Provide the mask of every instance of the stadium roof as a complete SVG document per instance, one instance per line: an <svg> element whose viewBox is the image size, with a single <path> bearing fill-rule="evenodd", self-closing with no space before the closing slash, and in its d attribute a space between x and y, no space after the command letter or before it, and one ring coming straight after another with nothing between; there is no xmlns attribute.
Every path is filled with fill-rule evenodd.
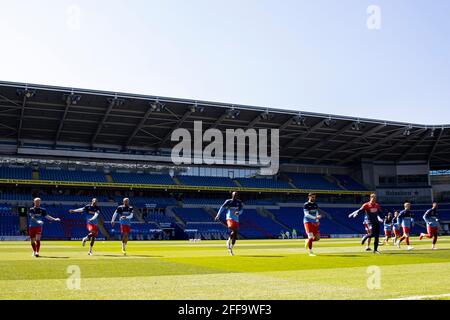
<svg viewBox="0 0 450 320"><path fill-rule="evenodd" d="M438 125L434 126L305 112L232 104L90 90L8 82L0 82L0 141L17 143L18 147L35 142L48 144L56 148L66 145L94 148L109 146L123 150L136 148L147 149L152 152L171 148L174 143L170 141L170 135L175 128L185 128L192 131L194 121L203 121L203 129L271 128L280 130L280 155L282 163L299 163L323 165L349 165L364 159L387 161L429 161L432 169L450 169L450 125Z"/></svg>

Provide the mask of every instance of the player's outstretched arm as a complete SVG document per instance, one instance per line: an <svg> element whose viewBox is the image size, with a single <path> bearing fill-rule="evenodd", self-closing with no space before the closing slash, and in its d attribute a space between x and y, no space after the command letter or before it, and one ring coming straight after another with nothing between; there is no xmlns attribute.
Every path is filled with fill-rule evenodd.
<svg viewBox="0 0 450 320"><path fill-rule="evenodd" d="M364 212L364 206L361 207L361 208L355 211L348 216L350 218L356 218L360 213Z"/></svg>
<svg viewBox="0 0 450 320"><path fill-rule="evenodd" d="M78 209L73 209L69 210L69 213L82 213L84 210L84 208L80 208Z"/></svg>
<svg viewBox="0 0 450 320"><path fill-rule="evenodd" d="M47 220L57 222L61 221L61 219L59 218L55 218L47 214L46 216L45 216Z"/></svg>

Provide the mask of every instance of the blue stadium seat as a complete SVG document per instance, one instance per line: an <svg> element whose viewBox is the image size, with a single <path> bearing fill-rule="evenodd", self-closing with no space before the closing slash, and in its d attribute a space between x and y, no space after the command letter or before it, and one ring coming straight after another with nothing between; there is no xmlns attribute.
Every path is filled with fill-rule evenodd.
<svg viewBox="0 0 450 320"><path fill-rule="evenodd" d="M202 208L174 208L174 212L179 218L185 222L212 222L214 221L213 217Z"/></svg>
<svg viewBox="0 0 450 320"><path fill-rule="evenodd" d="M101 172L93 171L94 172L88 171L76 171L68 170L46 169L40 169L39 171L41 180L54 181L58 181L81 182L107 182L105 175Z"/></svg>
<svg viewBox="0 0 450 320"><path fill-rule="evenodd" d="M234 181L229 178L223 177L219 177L187 176L177 176L178 180L184 185L197 186L208 186L231 187L235 187L237 186Z"/></svg>
<svg viewBox="0 0 450 320"><path fill-rule="evenodd" d="M138 184L166 185L174 185L175 183L172 178L169 174L151 174L141 173L143 174L137 173L119 173L115 172L111 174L113 181L117 183Z"/></svg>
<svg viewBox="0 0 450 320"><path fill-rule="evenodd" d="M146 207L147 205L151 206L155 206L158 208L165 208L168 206L173 206L177 205L177 201L174 198L170 197L141 197L138 196L134 197L130 197L130 202L132 206L139 207ZM114 199L116 203L122 203L123 199L126 196L116 196Z"/></svg>
<svg viewBox="0 0 450 320"><path fill-rule="evenodd" d="M31 180L32 178L32 169L27 167L0 167L0 179L14 179L27 180Z"/></svg>
<svg viewBox="0 0 450 320"><path fill-rule="evenodd" d="M334 183L327 180L326 177L320 174L302 173L289 173L289 177L292 179L293 183L296 187L300 189L315 190L343 190L338 185Z"/></svg>
<svg viewBox="0 0 450 320"><path fill-rule="evenodd" d="M359 191L367 191L367 188L355 180L351 177L347 175L332 175L337 179L338 179L341 184L344 188L348 190Z"/></svg>
<svg viewBox="0 0 450 320"><path fill-rule="evenodd" d="M268 178L242 178L238 179L238 181L243 187L252 188L262 188L283 189L292 189L292 187L287 181L270 179Z"/></svg>
<svg viewBox="0 0 450 320"><path fill-rule="evenodd" d="M145 216L145 221L149 223L152 222L154 222L158 224L172 224L176 223L176 220L172 217L170 217L164 214L160 213L148 213L146 217Z"/></svg>
<svg viewBox="0 0 450 320"><path fill-rule="evenodd" d="M0 236L18 236L20 235L20 231L19 216L16 214L12 213L11 207L8 205L1 205L0 208Z"/></svg>
<svg viewBox="0 0 450 320"><path fill-rule="evenodd" d="M239 233L243 235L245 238L252 239L275 238L277 237L279 233L283 230L283 226L269 218L259 215L257 211L253 209L244 209L244 211L240 218L240 228Z"/></svg>

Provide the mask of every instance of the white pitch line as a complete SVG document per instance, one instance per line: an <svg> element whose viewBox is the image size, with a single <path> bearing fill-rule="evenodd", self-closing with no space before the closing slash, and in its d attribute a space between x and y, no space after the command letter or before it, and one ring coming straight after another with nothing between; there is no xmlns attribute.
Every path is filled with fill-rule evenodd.
<svg viewBox="0 0 450 320"><path fill-rule="evenodd" d="M448 294L435 295L421 296L413 296L400 298L392 299L387 299L390 300L419 300L430 299L441 298L450 297L450 293L446 293Z"/></svg>

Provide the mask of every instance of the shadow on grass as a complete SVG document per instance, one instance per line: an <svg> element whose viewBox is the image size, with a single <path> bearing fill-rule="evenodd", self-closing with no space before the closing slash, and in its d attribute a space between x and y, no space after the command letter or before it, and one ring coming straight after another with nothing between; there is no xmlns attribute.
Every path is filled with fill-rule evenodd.
<svg viewBox="0 0 450 320"><path fill-rule="evenodd" d="M433 252L415 251L408 251L404 250L406 251L386 251L382 252L382 254L389 255L428 255L433 254Z"/></svg>
<svg viewBox="0 0 450 320"><path fill-rule="evenodd" d="M363 258L369 255L360 254L362 255L348 254L318 254L318 257L343 257L348 258ZM372 256L374 256L373 253Z"/></svg>
<svg viewBox="0 0 450 320"><path fill-rule="evenodd" d="M70 259L70 257L60 257L48 256L44 256L40 255L38 259Z"/></svg>
<svg viewBox="0 0 450 320"><path fill-rule="evenodd" d="M239 257L243 257L258 258L284 258L287 256L273 255L242 255Z"/></svg>
<svg viewBox="0 0 450 320"><path fill-rule="evenodd" d="M126 256L122 254L115 254L117 255L111 254L101 254L103 255L98 254L95 256L107 257L118 258L125 257L134 258L132 257L147 258L161 258L164 256L154 255L138 255L130 254L132 255L127 254Z"/></svg>

